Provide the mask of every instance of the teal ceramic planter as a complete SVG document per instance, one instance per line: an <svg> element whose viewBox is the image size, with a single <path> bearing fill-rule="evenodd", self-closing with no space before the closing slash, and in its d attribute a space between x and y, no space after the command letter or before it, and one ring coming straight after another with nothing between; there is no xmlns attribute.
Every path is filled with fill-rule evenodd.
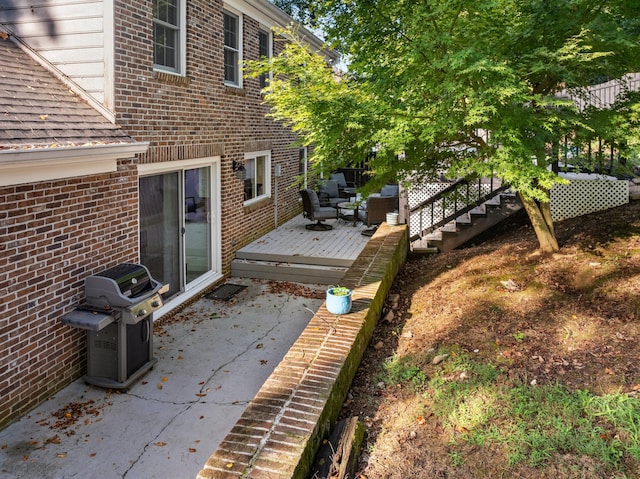
<svg viewBox="0 0 640 479"><path fill-rule="evenodd" d="M338 288L331 287L327 290L326 299L326 307L329 312L336 315L345 314L349 312L353 303L351 298L352 294L351 290L346 290L349 292L345 295L335 295L334 290Z"/></svg>

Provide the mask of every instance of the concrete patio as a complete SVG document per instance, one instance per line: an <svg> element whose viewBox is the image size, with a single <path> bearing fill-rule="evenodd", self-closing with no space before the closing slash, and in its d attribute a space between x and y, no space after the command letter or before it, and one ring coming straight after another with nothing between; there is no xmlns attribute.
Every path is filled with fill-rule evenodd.
<svg viewBox="0 0 640 479"><path fill-rule="evenodd" d="M173 316L168 322L157 322L154 349L158 364L126 392L112 392L85 384L80 378L16 422L0 432L0 476L9 479L65 479L92 476L108 479L169 479L194 478L210 456L239 418L249 402L306 326L314 311L322 304L322 300L282 293L272 293L267 281L230 278L227 282L246 285L246 289L227 302L202 298ZM325 287L305 285L312 289Z"/></svg>

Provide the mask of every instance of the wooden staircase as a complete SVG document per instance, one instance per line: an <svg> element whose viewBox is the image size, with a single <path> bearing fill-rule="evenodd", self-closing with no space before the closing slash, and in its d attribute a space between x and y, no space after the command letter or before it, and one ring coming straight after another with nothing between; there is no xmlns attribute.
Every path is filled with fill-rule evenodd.
<svg viewBox="0 0 640 479"><path fill-rule="evenodd" d="M408 219L411 233L411 248L414 253L448 252L464 244L523 208L522 204L517 195L499 181L491 179L471 183L461 180L451 183L441 191L409 210Z"/></svg>
<svg viewBox="0 0 640 479"><path fill-rule="evenodd" d="M411 243L413 253L436 252L448 252L462 245L523 208L522 204L516 194L501 194L460 216L441 227L417 240Z"/></svg>

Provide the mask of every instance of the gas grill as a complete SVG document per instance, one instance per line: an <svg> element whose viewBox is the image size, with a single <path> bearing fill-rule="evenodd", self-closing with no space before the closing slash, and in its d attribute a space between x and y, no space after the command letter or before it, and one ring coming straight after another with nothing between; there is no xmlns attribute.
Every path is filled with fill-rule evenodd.
<svg viewBox="0 0 640 479"><path fill-rule="evenodd" d="M87 373L84 378L86 382L98 386L113 389L128 389L130 385L155 365L157 361L153 356L153 332L152 313L163 306L161 295L168 290L168 285L163 285L153 279L145 266L131 263L124 263L85 278L85 301L61 319L63 323L87 331Z"/></svg>

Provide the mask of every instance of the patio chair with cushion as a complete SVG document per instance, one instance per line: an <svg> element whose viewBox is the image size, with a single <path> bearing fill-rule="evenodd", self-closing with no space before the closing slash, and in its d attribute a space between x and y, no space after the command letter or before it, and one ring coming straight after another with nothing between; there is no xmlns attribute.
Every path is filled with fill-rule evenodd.
<svg viewBox="0 0 640 479"><path fill-rule="evenodd" d="M342 194L344 192L345 196L348 196L354 193L356 189L355 184L347 182L344 173L330 173L330 180L333 180L337 182L339 190Z"/></svg>
<svg viewBox="0 0 640 479"><path fill-rule="evenodd" d="M318 194L319 199L322 206L328 206L335 207L339 203L345 201L345 198L341 196L339 190L337 181L333 180L327 180L320 186L320 190Z"/></svg>
<svg viewBox="0 0 640 479"><path fill-rule="evenodd" d="M386 214L390 212L397 211L399 207L399 196L385 196L371 195L367 200L367 226L378 225L386 220Z"/></svg>
<svg viewBox="0 0 640 479"><path fill-rule="evenodd" d="M309 189L304 189L300 191L303 202L303 216L312 221L316 221L317 222L305 225L306 229L318 231L327 231L332 229L332 226L321 222L327 219L337 219L337 212L336 208L325 206L321 206L316 191Z"/></svg>

